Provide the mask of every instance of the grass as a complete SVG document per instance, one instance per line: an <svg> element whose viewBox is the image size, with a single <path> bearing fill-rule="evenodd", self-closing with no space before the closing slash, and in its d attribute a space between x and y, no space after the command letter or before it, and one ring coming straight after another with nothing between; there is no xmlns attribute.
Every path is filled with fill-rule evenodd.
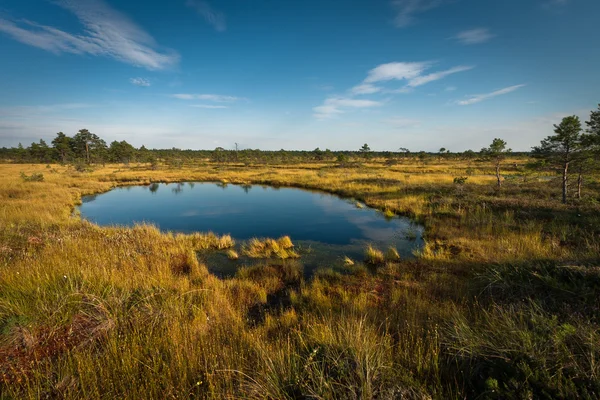
<svg viewBox="0 0 600 400"><path fill-rule="evenodd" d="M385 262L385 258L384 253L380 250L375 248L371 245L368 245L365 251L365 262L369 264L376 265L384 264Z"/></svg>
<svg viewBox="0 0 600 400"><path fill-rule="evenodd" d="M400 255L395 247L389 247L385 254L385 260L393 262L398 261L401 259Z"/></svg>
<svg viewBox="0 0 600 400"><path fill-rule="evenodd" d="M518 178L505 181L500 192L495 187L490 165L448 160L421 162L402 160L390 167L378 159L344 169L328 163L270 166L201 163L174 169L162 165L157 169L149 165L109 166L83 172L57 165L0 165L0 398L146 398L436 398L600 398L599 344L600 188L597 177L590 177L583 200L567 205L560 204L560 190L549 180L542 180L512 164L525 165L526 159L506 160L505 172ZM169 234L147 225L102 228L72 216L82 196L103 192L120 185L207 180L230 184L292 186L335 193L395 215L407 215L423 225L426 244L416 259L396 259L397 252L370 249L378 269L351 264L344 275L327 268L315 273L313 280L305 282L290 238L255 240L242 244L242 254L260 257L260 265L240 268L233 279L217 280L196 257L197 252L224 251L230 258L235 252L233 238L209 233ZM28 177L43 173L44 181L23 181L20 172ZM453 184L454 177L468 175L469 179L462 185Z"/></svg>
<svg viewBox="0 0 600 400"><path fill-rule="evenodd" d="M228 258L231 260L237 260L239 257L238 253L234 250L232 249L228 249L226 253Z"/></svg>
<svg viewBox="0 0 600 400"><path fill-rule="evenodd" d="M299 254L293 250L293 245L289 236L284 236L276 240L274 239L260 239L254 238L244 245L243 249L243 253L250 258L262 258L266 259L273 258L283 259L294 258L300 258Z"/></svg>

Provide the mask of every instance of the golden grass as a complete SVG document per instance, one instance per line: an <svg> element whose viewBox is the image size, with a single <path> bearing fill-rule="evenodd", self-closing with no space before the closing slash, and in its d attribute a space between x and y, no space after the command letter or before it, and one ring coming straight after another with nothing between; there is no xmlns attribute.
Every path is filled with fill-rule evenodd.
<svg viewBox="0 0 600 400"><path fill-rule="evenodd" d="M395 247L389 247L385 254L385 259L388 261L398 261L401 259L400 255Z"/></svg>
<svg viewBox="0 0 600 400"><path fill-rule="evenodd" d="M264 258L268 259L273 257L281 259L296 258L300 257L298 253L293 250L292 251L293 245L289 236L285 236L276 240L272 239L265 239L261 240L256 238L252 239L245 244L243 248L243 253L250 258Z"/></svg>
<svg viewBox="0 0 600 400"><path fill-rule="evenodd" d="M461 398L487 393L480 380L497 381L498 396L506 397L517 384L529 398L544 391L561 398L584 397L580 391L598 384L597 311L597 273L555 270L550 263L593 263L600 251L600 241L594 233L599 209L594 204L568 208L555 201L553 187L532 181L505 184L500 193L495 190L490 166L445 160L425 163L405 161L388 168L381 160L371 160L359 168L338 168L330 163L245 168L241 165L196 164L177 169L109 165L84 174L64 166L0 165L0 398L92 398L155 399L188 397L203 398ZM369 249L381 267L372 273L360 265L348 269L346 276L326 269L306 283L295 260L242 268L233 279L217 280L197 258L196 251L224 251L230 257L235 253L233 238L209 233L167 234L148 224L128 228L95 226L73 214L83 195L104 192L117 186L182 181L210 181L235 184L269 184L327 191L358 200L362 204L414 218L425 226L426 245L415 260L398 260L397 251ZM244 254L282 258L297 257L289 237L253 241L242 246ZM473 174L461 189L452 183L454 176L464 176L468 167ZM44 173L44 182L24 182L20 174ZM525 164L525 159L507 161L507 173L520 173L511 163ZM531 371L536 371L536 387L528 384ZM525 263L542 265L533 271ZM588 188L597 197L597 186ZM538 350L552 348L551 355Z"/></svg>
<svg viewBox="0 0 600 400"><path fill-rule="evenodd" d="M371 245L368 245L365 251L365 262L366 262L373 265L377 265L385 263L385 258L384 253L380 250L375 248Z"/></svg>
<svg viewBox="0 0 600 400"><path fill-rule="evenodd" d="M238 253L234 250L230 249L226 252L228 258L231 260L237 260L239 257Z"/></svg>

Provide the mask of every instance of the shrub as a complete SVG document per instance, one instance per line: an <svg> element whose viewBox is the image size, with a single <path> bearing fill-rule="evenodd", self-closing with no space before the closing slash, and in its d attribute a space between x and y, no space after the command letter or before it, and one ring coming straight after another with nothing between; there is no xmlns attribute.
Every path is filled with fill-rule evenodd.
<svg viewBox="0 0 600 400"><path fill-rule="evenodd" d="M84 162L80 161L78 161L73 164L75 171L80 172L85 172L88 170L87 166Z"/></svg>
<svg viewBox="0 0 600 400"><path fill-rule="evenodd" d="M21 171L20 175L23 181L28 182L40 182L44 181L44 177L42 173L33 173L33 174L29 176L22 172Z"/></svg>

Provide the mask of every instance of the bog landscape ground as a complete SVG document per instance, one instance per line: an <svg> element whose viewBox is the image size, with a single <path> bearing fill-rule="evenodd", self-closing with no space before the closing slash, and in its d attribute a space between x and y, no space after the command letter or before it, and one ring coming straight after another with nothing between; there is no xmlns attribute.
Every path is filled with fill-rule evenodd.
<svg viewBox="0 0 600 400"><path fill-rule="evenodd" d="M598 398L600 391L600 185L596 175L586 177L582 198L561 204L561 176L528 168L529 158L516 155L503 161L502 187L497 187L493 164L456 158L398 158L394 163L377 158L347 163L323 161L268 165L202 160L176 165L139 163L99 165L80 171L69 165L0 164L0 399L93 398L151 399L184 398L329 399ZM243 245L246 252L278 261L239 269L234 278L218 279L199 260L199 255L212 251L231 255L234 238L207 233L183 234L162 232L154 226L100 227L81 219L75 210L84 195L104 192L123 185L148 185L154 182L217 182L317 189L358 201L388 214L407 216L425 227L425 246L409 259L398 259L390 249L365 248L365 259L353 260L342 273L324 267L307 280L299 269L292 238L254 241ZM41 173L44 180L26 179Z"/></svg>

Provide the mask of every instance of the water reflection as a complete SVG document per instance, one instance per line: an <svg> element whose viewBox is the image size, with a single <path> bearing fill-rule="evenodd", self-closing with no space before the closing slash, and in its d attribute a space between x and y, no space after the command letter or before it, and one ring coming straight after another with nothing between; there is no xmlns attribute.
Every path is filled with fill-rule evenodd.
<svg viewBox="0 0 600 400"><path fill-rule="evenodd" d="M102 225L131 225L141 222L153 223L162 230L188 233L198 231L204 232L211 231L217 234L231 234L239 243L253 237L269 237L274 238L289 235L302 252L302 260L308 270L317 266L329 266L342 261L345 255L361 261L366 244L371 243L383 250L390 246L395 247L403 257L411 257L414 250L423 244L421 227L413 224L408 219L395 216L387 220L382 213L334 195L291 188L277 188L261 185L262 191L251 185L235 185L223 183L191 183L164 184L154 183L146 187L118 188L102 195L85 197L80 208L82 217ZM158 190L167 187L172 190Z"/></svg>
<svg viewBox="0 0 600 400"><path fill-rule="evenodd" d="M183 183L177 183L175 187L171 189L174 194L177 195L183 192L183 188L185 187Z"/></svg>
<svg viewBox="0 0 600 400"><path fill-rule="evenodd" d="M252 188L252 185L246 184L244 184L240 186L242 187L242 188L247 195Z"/></svg>

